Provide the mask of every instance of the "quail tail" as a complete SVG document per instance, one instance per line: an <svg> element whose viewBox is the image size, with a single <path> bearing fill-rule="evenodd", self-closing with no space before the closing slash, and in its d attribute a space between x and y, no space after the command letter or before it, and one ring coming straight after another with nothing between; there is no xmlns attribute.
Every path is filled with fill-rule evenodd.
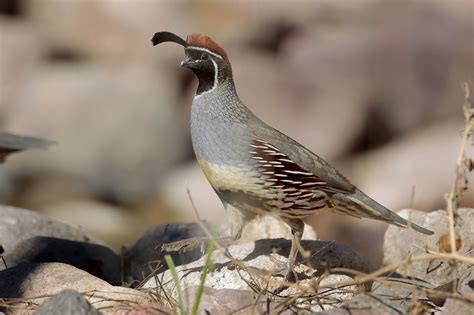
<svg viewBox="0 0 474 315"><path fill-rule="evenodd" d="M352 194L335 194L332 198L336 205L337 211L357 217L362 217L374 219L386 222L398 226L406 228L411 228L416 231L426 235L432 235L434 232L413 223L403 218L394 212L388 209L369 197L361 191L358 191Z"/></svg>

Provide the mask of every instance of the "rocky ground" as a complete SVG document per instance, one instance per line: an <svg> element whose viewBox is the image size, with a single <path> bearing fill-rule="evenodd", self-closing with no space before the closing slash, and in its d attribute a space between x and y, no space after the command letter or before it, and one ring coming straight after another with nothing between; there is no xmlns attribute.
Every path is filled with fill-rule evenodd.
<svg viewBox="0 0 474 315"><path fill-rule="evenodd" d="M132 245L117 253L103 242L88 235L83 230L28 210L2 206L0 210L0 237L4 251L0 267L0 309L9 314L169 314L174 307L190 310L196 298L204 266L208 269L200 301L199 314L260 314L266 312L288 314L344 314L349 310L357 310L358 314L401 314L417 308L437 314L463 314L474 309L474 272L472 264L460 262L453 266L450 261L436 256L422 261L399 263L410 257L426 254L428 249L442 253L446 252L446 238L448 234L446 211L442 210L426 213L415 210L404 210L399 213L436 233L430 237L421 236L412 231L390 226L385 235L384 248L385 265L400 264L363 283L354 282L358 273L369 274L377 270L368 259L341 242L319 241L309 225L301 245L312 254L306 259L299 257L297 271L298 282L278 292L283 284L280 268L285 265L290 245L289 232L283 224L271 217L260 218L249 226L244 233L248 237L240 243L229 247L227 255L221 248L213 251L208 265L202 248L171 254L179 280L179 291L161 250L162 244L206 235L197 223L183 224L171 223L152 227ZM455 228L459 253L471 257L474 244L474 209L462 208L457 211ZM442 295L430 293L430 289L439 289Z"/></svg>

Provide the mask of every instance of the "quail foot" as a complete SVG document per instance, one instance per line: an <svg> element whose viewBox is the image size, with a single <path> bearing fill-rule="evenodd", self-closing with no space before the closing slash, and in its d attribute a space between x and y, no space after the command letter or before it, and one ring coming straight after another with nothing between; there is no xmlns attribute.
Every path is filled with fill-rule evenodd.
<svg viewBox="0 0 474 315"><path fill-rule="evenodd" d="M275 215L288 224L293 235L286 274L286 280L292 273L304 227L302 219L314 214L320 210L325 209L358 218L368 218L382 221L401 227L409 227L418 232L431 236L433 232L406 220L375 201L352 184L333 167L320 157L291 138L268 125L253 114L238 96L233 80L231 64L225 51L209 37L197 34L189 35L186 40L170 32L157 32L152 39L153 46L165 42L173 42L183 46L185 55L180 66L191 69L197 77L199 82L192 104L191 115L191 132L193 148L198 162L210 184L221 200L226 210L230 211L232 224L232 239L238 239L245 223L257 214L268 214Z"/></svg>

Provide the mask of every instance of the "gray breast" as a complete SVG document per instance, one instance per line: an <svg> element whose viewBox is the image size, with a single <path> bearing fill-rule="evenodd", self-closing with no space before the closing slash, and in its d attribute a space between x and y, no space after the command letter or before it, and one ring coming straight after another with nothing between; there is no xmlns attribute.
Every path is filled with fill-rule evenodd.
<svg viewBox="0 0 474 315"><path fill-rule="evenodd" d="M218 164L230 164L236 166L251 161L249 154L249 147L250 132L245 124L246 116L240 108L234 108L237 104L233 104L237 101L221 96L219 98L218 91L202 95L194 99L191 112L191 133L194 151L198 160L205 160L211 163Z"/></svg>

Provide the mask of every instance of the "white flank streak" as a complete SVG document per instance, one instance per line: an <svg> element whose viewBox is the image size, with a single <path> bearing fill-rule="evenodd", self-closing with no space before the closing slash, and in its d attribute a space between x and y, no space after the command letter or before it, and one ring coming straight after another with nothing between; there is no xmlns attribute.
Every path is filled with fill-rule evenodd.
<svg viewBox="0 0 474 315"><path fill-rule="evenodd" d="M309 182L301 184L301 186L309 186L320 185L324 185L327 183L323 182Z"/></svg>
<svg viewBox="0 0 474 315"><path fill-rule="evenodd" d="M277 148L272 145L268 143L265 143L267 147L271 148L272 149L275 151L279 151Z"/></svg>
<svg viewBox="0 0 474 315"><path fill-rule="evenodd" d="M280 161L284 162L295 163L291 160L287 159L277 159Z"/></svg>
<svg viewBox="0 0 474 315"><path fill-rule="evenodd" d="M294 192L296 193L291 193L286 196L297 196L301 194L301 192Z"/></svg>
<svg viewBox="0 0 474 315"><path fill-rule="evenodd" d="M267 152L270 154L268 155L275 156L285 156L285 155L281 153L268 150L269 151L271 152ZM280 160L281 162L281 159Z"/></svg>
<svg viewBox="0 0 474 315"><path fill-rule="evenodd" d="M266 147L264 146L259 146L251 144L250 145L250 146L255 148L266 149Z"/></svg>
<svg viewBox="0 0 474 315"><path fill-rule="evenodd" d="M291 174L305 175L309 176L313 176L314 174L307 172L295 171L287 170L283 170L283 172Z"/></svg>

